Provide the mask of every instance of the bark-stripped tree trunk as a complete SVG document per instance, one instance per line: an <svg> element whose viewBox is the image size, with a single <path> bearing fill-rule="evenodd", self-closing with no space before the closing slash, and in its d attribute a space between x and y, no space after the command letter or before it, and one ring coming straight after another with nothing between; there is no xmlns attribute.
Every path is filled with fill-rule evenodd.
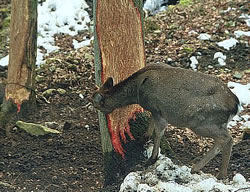
<svg viewBox="0 0 250 192"><path fill-rule="evenodd" d="M5 91L5 99L1 107L0 118L0 126L4 127L6 123L11 117L11 116L16 116L10 112L19 112L26 113L25 109L34 107L34 103L35 99L34 91L35 73L35 67L37 48L37 0L22 0L20 3L20 0L12 0L11 5L11 12L10 35L10 53L8 69L8 74L7 83ZM22 110L20 109L22 104Z"/></svg>
<svg viewBox="0 0 250 192"><path fill-rule="evenodd" d="M126 78L136 71L145 66L144 44L143 27L143 21L142 0L110 0L106 1L100 0L94 0L94 10L95 32L95 60L96 82L99 86L110 76L114 78L114 83L117 83ZM121 145L120 137L126 142L125 132L133 139L132 135L129 128L128 121L133 117L135 112L142 109L137 105L130 106L115 110L110 114L106 116L99 112L99 119L102 141L102 148L104 155L105 165L105 175L110 177L109 170L112 166L110 154L112 150L111 141L116 152L117 152L124 156L124 151Z"/></svg>

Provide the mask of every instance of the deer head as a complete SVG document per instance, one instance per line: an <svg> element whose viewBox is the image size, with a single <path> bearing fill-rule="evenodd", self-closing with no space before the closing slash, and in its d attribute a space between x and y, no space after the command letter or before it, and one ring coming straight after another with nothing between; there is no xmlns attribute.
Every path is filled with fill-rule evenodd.
<svg viewBox="0 0 250 192"><path fill-rule="evenodd" d="M109 77L105 82L93 95L93 103L94 107L101 111L105 113L109 113L113 111L114 109L107 104L107 98L111 97L110 96L109 91L113 86L113 78L111 77Z"/></svg>

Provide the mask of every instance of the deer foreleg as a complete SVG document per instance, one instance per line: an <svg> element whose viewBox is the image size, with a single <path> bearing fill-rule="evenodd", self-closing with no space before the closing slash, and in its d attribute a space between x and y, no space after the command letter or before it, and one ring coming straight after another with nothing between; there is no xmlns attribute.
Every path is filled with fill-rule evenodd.
<svg viewBox="0 0 250 192"><path fill-rule="evenodd" d="M154 144L152 154L150 158L147 163L147 165L150 165L156 162L157 158L158 158L159 150L161 139L164 134L165 130L167 127L167 121L163 118L157 115L153 115L152 113L152 120L155 126L155 131Z"/></svg>

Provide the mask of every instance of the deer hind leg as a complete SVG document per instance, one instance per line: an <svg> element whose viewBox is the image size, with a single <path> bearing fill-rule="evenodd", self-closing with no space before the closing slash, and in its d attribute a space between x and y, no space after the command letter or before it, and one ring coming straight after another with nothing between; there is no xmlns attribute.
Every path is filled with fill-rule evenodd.
<svg viewBox="0 0 250 192"><path fill-rule="evenodd" d="M154 143L152 154L150 158L147 163L147 167L149 165L151 165L156 162L157 158L158 158L159 150L161 139L164 134L165 130L167 127L167 121L165 119L158 115L153 115L152 113L152 119L154 127L155 132Z"/></svg>
<svg viewBox="0 0 250 192"><path fill-rule="evenodd" d="M212 126L202 127L192 130L196 133L201 136L213 138L215 142L213 146L205 156L197 163L192 167L192 171L193 173L198 171L201 169L212 159L221 151L222 151L222 162L219 173L218 177L222 178L226 176L227 170L228 165L232 147L232 138L228 131L224 125L222 126L214 125Z"/></svg>
<svg viewBox="0 0 250 192"><path fill-rule="evenodd" d="M147 140L151 138L155 129L155 125L153 117L150 121L149 127L145 133L144 136L145 139Z"/></svg>
<svg viewBox="0 0 250 192"><path fill-rule="evenodd" d="M221 166L219 172L217 176L218 179L222 179L226 178L227 174L227 170L231 154L233 144L233 140L231 136L230 135L230 140L228 142L224 147L222 151L222 161Z"/></svg>

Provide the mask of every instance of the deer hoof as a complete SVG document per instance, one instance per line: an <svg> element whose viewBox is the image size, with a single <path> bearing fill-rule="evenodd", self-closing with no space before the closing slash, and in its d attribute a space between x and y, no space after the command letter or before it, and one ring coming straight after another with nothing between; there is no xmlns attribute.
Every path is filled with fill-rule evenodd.
<svg viewBox="0 0 250 192"><path fill-rule="evenodd" d="M216 175L216 177L218 180L222 180L226 179L227 176L225 175L227 174L219 173Z"/></svg>
<svg viewBox="0 0 250 192"><path fill-rule="evenodd" d="M196 165L193 165L191 171L192 174L197 173L200 171L199 167L198 169Z"/></svg>
<svg viewBox="0 0 250 192"><path fill-rule="evenodd" d="M147 161L145 165L147 167L154 164L157 160L157 158L155 158L155 159L150 157Z"/></svg>

